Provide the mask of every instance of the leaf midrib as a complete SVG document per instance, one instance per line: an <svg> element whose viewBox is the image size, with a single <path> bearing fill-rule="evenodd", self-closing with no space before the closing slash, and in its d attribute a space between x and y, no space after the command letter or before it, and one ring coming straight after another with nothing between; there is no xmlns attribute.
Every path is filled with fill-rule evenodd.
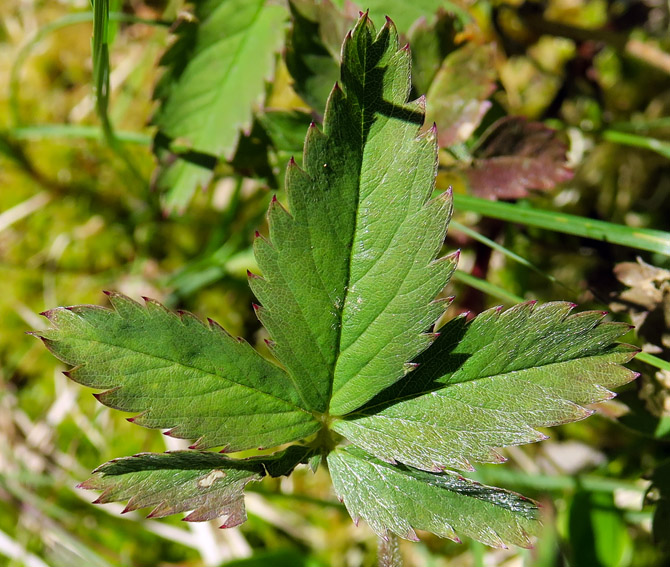
<svg viewBox="0 0 670 567"><path fill-rule="evenodd" d="M336 357L331 372L329 389L327 394L328 406L327 412L330 413L330 406L332 402L335 376L335 371L341 355L341 348L343 325L343 314L346 307L350 289L351 276L353 260L355 249L354 243L357 231L360 207L361 183L361 176L365 145L365 137L364 133L365 129L365 98L364 95L359 105L360 111L359 131L360 133L360 148L358 168L356 207L353 221L354 227L350 243L350 247L346 270L345 289L341 307L339 310L339 324L337 328L336 353ZM362 93L366 93L367 77L367 69L368 49L365 49L363 61L361 63L364 72L360 76L363 84ZM374 39L372 43L369 47L374 44ZM353 107L350 102L350 107Z"/></svg>
<svg viewBox="0 0 670 567"><path fill-rule="evenodd" d="M342 417L348 418L367 417L376 416L379 412L367 412L380 407L389 407L410 399L418 398L430 393L444 390L452 386L456 386L490 378L500 377L526 371L544 368L562 364L578 362L584 358L593 359L612 355L614 353L601 353L601 354L578 358L574 358L562 361L546 363L505 372L481 376L468 380L447 384L441 384L441 387L426 390L419 392L397 397L392 400L365 407L366 412L353 412ZM621 363L610 361L603 361L602 364L619 366ZM414 373L415 371L410 373L404 378L406 379ZM457 373L453 371L452 375Z"/></svg>
<svg viewBox="0 0 670 567"><path fill-rule="evenodd" d="M154 354L144 352L140 350L134 350L128 347L112 343L90 338L74 338L73 341L79 341L93 343L107 347L112 347L158 360L164 361L183 368L194 370L206 375L241 387L284 403L306 414L311 415L311 412L286 400L253 387L235 381L191 365L172 360L166 357ZM261 357L266 363L272 365L277 370L284 372L283 370L266 359ZM261 356L253 348L252 350L257 356ZM101 389L108 390L114 388L103 388ZM81 366L86 366L86 361Z"/></svg>

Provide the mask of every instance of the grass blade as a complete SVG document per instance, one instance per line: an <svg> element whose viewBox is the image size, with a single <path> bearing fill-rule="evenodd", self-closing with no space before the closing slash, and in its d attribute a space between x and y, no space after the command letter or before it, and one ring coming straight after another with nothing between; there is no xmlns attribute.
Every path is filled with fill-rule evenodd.
<svg viewBox="0 0 670 567"><path fill-rule="evenodd" d="M100 139L103 133L100 127L93 126L66 124L47 124L43 125L29 126L10 129L7 133L10 138L14 140L35 140L59 138L66 139ZM153 139L151 135L139 132L125 131L115 131L116 139L122 142L131 143L146 146L150 146Z"/></svg>
<svg viewBox="0 0 670 567"><path fill-rule="evenodd" d="M511 305L525 301L524 299L498 286L487 281L457 269L452 276L455 280L459 281L484 293L490 295L499 299Z"/></svg>
<svg viewBox="0 0 670 567"><path fill-rule="evenodd" d="M645 352L639 352L635 359L646 363L662 370L670 371L670 362L664 360L649 353Z"/></svg>
<svg viewBox="0 0 670 567"><path fill-rule="evenodd" d="M607 130L602 132L602 136L605 140L623 145L642 148L653 151L670 160L670 142L665 141L654 138L632 134L625 132L621 132L613 130Z"/></svg>
<svg viewBox="0 0 670 567"><path fill-rule="evenodd" d="M458 231L485 245L511 259L552 282L563 287L569 291L576 296L576 292L565 285L550 274L548 274L533 264L528 260L502 245L492 240L478 232L456 221L452 220L450 223L450 229Z"/></svg>
<svg viewBox="0 0 670 567"><path fill-rule="evenodd" d="M557 212L523 207L513 204L489 200L462 194L454 194L455 210L476 212L484 216L572 235L580 236L606 242L627 246L632 248L670 255L670 233L664 231L642 228L636 228L588 218Z"/></svg>

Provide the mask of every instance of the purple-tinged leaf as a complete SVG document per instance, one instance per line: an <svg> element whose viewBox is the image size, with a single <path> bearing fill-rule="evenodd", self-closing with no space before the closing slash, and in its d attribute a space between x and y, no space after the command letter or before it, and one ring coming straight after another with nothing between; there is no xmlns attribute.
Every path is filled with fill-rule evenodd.
<svg viewBox="0 0 670 567"><path fill-rule="evenodd" d="M552 190L556 185L572 178L573 174L567 164L566 145L557 137L557 132L537 122L528 122L522 117L507 117L496 122L487 130L480 140L474 152L474 159L470 167L465 170L471 193L483 197L493 199L514 199L526 196L531 189L542 190Z"/></svg>

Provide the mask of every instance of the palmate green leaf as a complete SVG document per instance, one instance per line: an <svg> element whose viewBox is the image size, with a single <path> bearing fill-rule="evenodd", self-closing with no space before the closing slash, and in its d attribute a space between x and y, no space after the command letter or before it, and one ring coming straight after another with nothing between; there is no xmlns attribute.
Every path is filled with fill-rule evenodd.
<svg viewBox="0 0 670 567"><path fill-rule="evenodd" d="M494 547L506 547L506 543L530 548L529 536L537 531L538 510L536 504L520 495L500 489L489 487L448 473L434 474L399 465L394 466L375 457L358 448L350 446L330 452L328 463L335 490L354 519L363 518L379 536L384 537L390 532L407 539L418 540L414 529L425 530L459 542L458 534L469 536Z"/></svg>
<svg viewBox="0 0 670 567"><path fill-rule="evenodd" d="M313 450L306 447L292 446L283 451L270 456L245 459L232 459L217 453L196 451L178 451L166 453L144 453L111 461L99 467L90 479L80 484L80 488L100 490L103 494L94 502L99 504L120 501L128 501L124 513L147 507L154 507L149 517L158 518L181 512L191 511L184 519L188 521L206 521L222 517L226 518L222 527L233 527L246 521L243 493L244 488L249 482L261 480L266 474L274 477L290 474L297 464L306 462Z"/></svg>
<svg viewBox="0 0 670 567"><path fill-rule="evenodd" d="M494 448L539 441L547 437L535 429L583 419L593 412L582 406L614 397L610 389L635 379L636 374L620 365L630 360L638 349L613 342L630 330L629 325L603 322L603 312L586 312L568 315L575 305L568 303L549 303L537 306L532 302L519 305L502 312L498 309L487 310L468 324L463 317L452 320L440 329L440 337L416 361L420 366L404 380L387 390L365 407L333 425L333 429L380 458L400 462L426 470L439 470L445 467L471 469L471 462L499 462L504 460Z"/></svg>
<svg viewBox="0 0 670 567"><path fill-rule="evenodd" d="M250 286L263 305L256 311L274 341L273 352L294 377L302 396L313 410L340 416L354 410L412 369L406 364L433 341L434 335L425 333L444 310L436 295L444 288L455 266L455 255L437 260L451 210L450 195L429 201L436 175L437 157L434 130L418 133L424 114L423 98L410 103L410 50L399 47L397 32L389 20L377 36L370 20L364 15L343 45L342 84L334 87L326 108L323 134L313 125L306 134L302 171L293 161L287 171L288 212L275 200L268 211L270 238L256 238L255 255L263 277L251 276Z"/></svg>
<svg viewBox="0 0 670 567"><path fill-rule="evenodd" d="M520 305L504 312L491 309L469 323L458 317L434 333L432 327L444 309L444 301L437 298L453 273L457 255L438 258L451 212L450 192L431 200L437 169L436 129L424 128L424 100L410 101L410 54L389 20L378 33L364 14L342 46L341 82L330 92L322 130L309 126L301 169L291 160L286 177L287 209L275 199L269 208L269 237L257 237L253 250L263 275L250 275L250 284L262 304L255 309L272 338L270 346L282 369L212 323L208 327L188 314L175 315L149 299L146 308L117 293L109 295L114 310L85 305L46 312L54 328L36 333L59 358L76 366L68 375L82 384L102 389L101 403L138 414L133 421L149 427L168 428L173 436L197 439L194 448L224 446L228 451L274 446L310 437L306 447L290 447L284 455L242 461L195 451L164 455L145 455L104 465L86 487L103 489L102 501L130 499L129 509L155 505L154 516L194 509L189 519L207 519L223 513L229 526L244 519L241 496L245 484L264 475L288 474L296 463L308 461L314 468L326 455L336 491L355 518L363 517L380 536L391 532L414 540L418 528L456 539L456 531L492 545L529 545L528 536L536 529L536 505L518 495L474 483L442 469L471 467L470 462L502 460L494 448L540 440L537 427L577 420L590 414L583 406L612 396L609 390L635 377L620 365L632 357L634 348L613 343L629 328L602 322L603 313L570 314L572 304ZM354 445L339 448L340 434Z"/></svg>
<svg viewBox="0 0 670 567"><path fill-rule="evenodd" d="M142 412L131 420L136 424L151 428L170 428L169 436L197 440L194 447L203 448L222 446L229 452L259 447L272 447L308 436L318 430L319 425L305 408L289 376L282 370L262 357L243 340L231 337L213 321L207 326L190 314L175 315L156 302L146 299L146 308L120 294L108 293L114 310L93 306L81 306L54 309L45 313L54 328L35 333L59 359L76 367L66 374L76 382L94 388L108 390L95 396L102 404L128 412Z"/></svg>
<svg viewBox="0 0 670 567"><path fill-rule="evenodd" d="M160 134L193 151L224 159L232 158L241 131L251 125L253 106L261 101L264 91L264 81L270 76L275 53L280 47L287 13L284 7L262 0L227 0L223 2L197 2L193 22L185 22L176 30L180 38L166 53L161 63L168 68L155 91L162 103L154 119ZM202 165L184 162L173 156L158 173L158 185L169 191L164 203L169 208L183 208L199 185L206 183L212 174Z"/></svg>

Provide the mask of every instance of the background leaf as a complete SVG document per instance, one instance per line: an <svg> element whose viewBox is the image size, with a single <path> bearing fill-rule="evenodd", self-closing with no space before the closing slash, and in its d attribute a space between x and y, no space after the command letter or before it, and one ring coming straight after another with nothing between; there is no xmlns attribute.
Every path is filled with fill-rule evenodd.
<svg viewBox="0 0 670 567"><path fill-rule="evenodd" d="M487 99L496 89L497 72L494 63L495 47L490 44L480 45L470 42L452 52L444 59L427 92L427 123L437 123L438 131L438 143L440 147L446 147L463 142L470 138L492 105Z"/></svg>
<svg viewBox="0 0 670 567"><path fill-rule="evenodd" d="M152 428L171 428L168 434L177 438L197 439L194 448L221 446L230 451L274 446L310 435L320 426L303 408L297 392L285 372L264 359L244 341L233 338L213 321L207 326L190 314L175 315L156 302L148 300L145 308L121 294L109 293L110 300L115 310L86 306L53 309L45 314L54 327L37 333L54 355L75 367L66 374L78 383L95 388L110 388L95 397L103 404L126 412L141 412L131 420L136 424Z"/></svg>
<svg viewBox="0 0 670 567"><path fill-rule="evenodd" d="M292 23L287 38L285 57L286 65L293 79L293 88L321 117L324 113L327 99L334 84L339 79L339 70L340 52L342 39L355 22L357 14L351 10L340 11L328 0L317 3L312 0L290 0L289 5L292 17Z"/></svg>
<svg viewBox="0 0 670 567"><path fill-rule="evenodd" d="M440 8L463 14L463 10L455 3L445 0L417 0L410 2L402 0L357 0L355 3L361 6L361 10L369 10L369 16L374 21L382 21L385 17L390 16L400 31L404 34L420 17L430 18L435 15Z"/></svg>
<svg viewBox="0 0 670 567"><path fill-rule="evenodd" d="M498 120L481 137L474 152L474 160L466 172L472 194L491 199L512 199L527 196L529 189L548 190L565 181L571 179L573 174L567 165L566 146L557 136L555 131L537 122L530 122L518 117L509 117Z"/></svg>
<svg viewBox="0 0 670 567"><path fill-rule="evenodd" d="M600 567L627 567L631 562L634 551L632 541L621 513L616 509L612 494L600 492L591 493L578 491L573 498L569 520L570 539L573 546L573 564L577 567L595 566Z"/></svg>
<svg viewBox="0 0 670 567"><path fill-rule="evenodd" d="M408 32L412 55L412 80L414 87L418 93L427 93L445 58L457 48L456 41L457 34L463 31L463 21L453 13L439 10L433 22L424 17L417 20Z"/></svg>
<svg viewBox="0 0 670 567"><path fill-rule="evenodd" d="M179 29L180 38L165 55L161 62L170 68L155 92L162 102L154 120L161 134L187 149L225 159L232 157L241 131L251 125L253 105L260 103L264 90L264 81L271 73L274 52L279 49L286 12L281 6L268 3L264 0L228 0L224 2L197 2L194 16L197 23L186 23ZM174 171L158 176L159 185L170 192L165 202L169 206L180 207L189 200L198 185L207 182L207 173L200 167L183 165L178 162L167 166Z"/></svg>

